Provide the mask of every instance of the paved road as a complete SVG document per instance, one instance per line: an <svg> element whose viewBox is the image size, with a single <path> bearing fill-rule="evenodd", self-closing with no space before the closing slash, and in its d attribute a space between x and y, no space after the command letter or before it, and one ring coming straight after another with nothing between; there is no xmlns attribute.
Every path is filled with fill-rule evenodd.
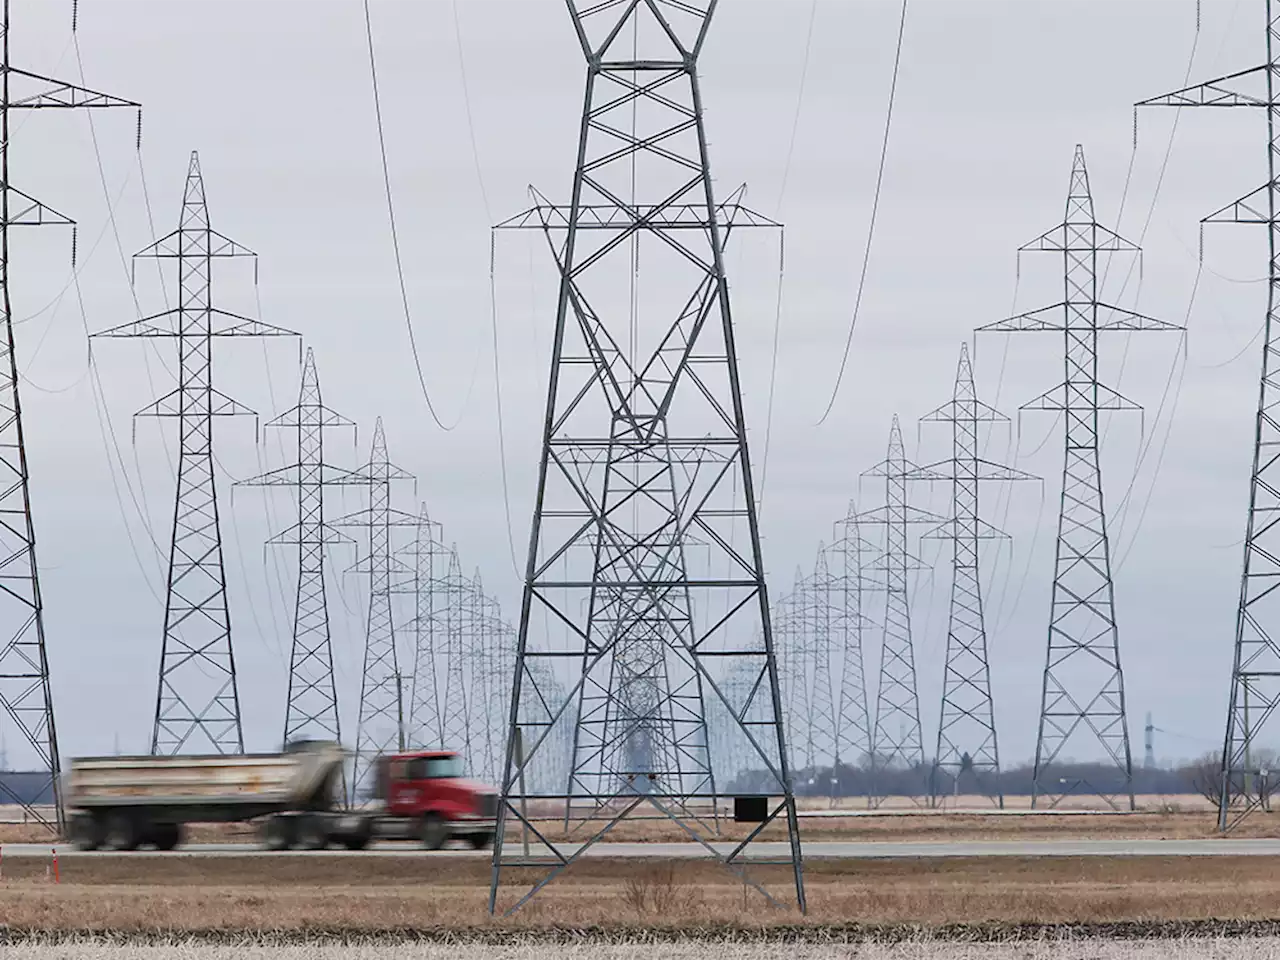
<svg viewBox="0 0 1280 960"><path fill-rule="evenodd" d="M878 859L916 859L962 857L1078 857L1197 856L1280 856L1280 839L1221 839L1187 840L1136 839L1124 840L974 841L966 842L810 842L802 845L805 858ZM451 856L489 857L489 852L458 848L434 854L407 844L383 843L361 853L338 849L316 852L271 853L251 844L192 844L170 854L142 849L126 855L138 857L159 857L296 856L300 857ZM587 856L688 858L706 855L702 847L691 843L602 843L592 847ZM0 852L5 857L48 857L54 848L62 858L121 856L110 852L79 853L68 845L4 844ZM770 859L787 856L787 845L775 842L753 843L752 856ZM519 842L507 843L507 853L520 853ZM717 844L717 848L727 853L732 844ZM539 854L536 843L531 852Z"/></svg>

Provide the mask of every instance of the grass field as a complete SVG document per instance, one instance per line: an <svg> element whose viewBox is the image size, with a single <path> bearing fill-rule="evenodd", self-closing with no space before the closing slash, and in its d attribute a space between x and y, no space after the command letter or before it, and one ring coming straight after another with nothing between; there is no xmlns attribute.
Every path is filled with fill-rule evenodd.
<svg viewBox="0 0 1280 960"><path fill-rule="evenodd" d="M815 861L806 868L809 916L766 907L759 896L713 863L592 859L578 864L509 920L490 920L485 909L489 878L488 862L471 858L133 858L127 856L65 859L58 885L46 878L46 865L35 858L7 861L0 889L0 923L18 931L368 931L574 927L755 930L778 925L919 925L932 929L957 924L1016 925L1136 921L1265 920L1280 916L1280 873L1267 858L990 858L935 861ZM789 890L786 868L756 866L751 875L782 896ZM504 891L503 904L525 888L514 883Z"/></svg>
<svg viewBox="0 0 1280 960"><path fill-rule="evenodd" d="M1102 960L1268 960L1280 955L1280 939L1192 939L1125 942L1085 940L1010 944L956 944L924 939L894 944L756 944L701 942L665 943L659 948L647 943L511 944L502 946L371 942L367 943L275 945L251 942L216 944L188 943L117 944L89 941L40 945L29 943L0 946L0 960L497 960L651 960L656 957L672 960L711 960L731 955L736 960L771 960L784 955L792 960L835 960L854 956L862 960Z"/></svg>
<svg viewBox="0 0 1280 960"><path fill-rule="evenodd" d="M966 813L926 812L910 815L805 817L801 822L802 837L807 840L930 841L1089 839L1134 839L1147 838L1190 839L1218 837L1215 814L1207 810L1155 810L1124 816L1077 813L1007 816ZM626 819L609 833L608 842L670 842L687 840L681 829L665 819ZM257 842L257 829L242 823L217 825L194 825L189 838L196 843ZM48 830L37 824L0 824L0 843L40 843L53 839ZM1231 832L1235 838L1280 836L1280 816L1255 815ZM743 838L752 826L720 820L721 838L731 840ZM761 839L785 839L784 826L774 823L761 834ZM565 835L558 821L538 824L553 839ZM508 836L516 839L519 830L512 825ZM589 823L579 828L590 833Z"/></svg>

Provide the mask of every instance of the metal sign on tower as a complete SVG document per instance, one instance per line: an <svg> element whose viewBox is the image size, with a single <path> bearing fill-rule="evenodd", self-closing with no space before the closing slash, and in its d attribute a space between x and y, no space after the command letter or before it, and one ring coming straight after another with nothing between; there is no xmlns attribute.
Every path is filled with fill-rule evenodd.
<svg viewBox="0 0 1280 960"><path fill-rule="evenodd" d="M1206 107L1262 109L1266 117L1266 181L1262 186L1205 218L1202 223L1252 224L1266 227L1268 246L1267 297L1246 522L1243 567L1234 634L1234 653L1222 757L1219 828L1225 831L1268 801L1264 778L1251 757L1257 745L1269 735L1274 743L1275 715L1280 705L1280 571L1280 426L1280 179L1280 98L1277 91L1277 75L1280 70L1280 4L1265 0L1265 62L1257 66L1140 102L1136 106Z"/></svg>
<svg viewBox="0 0 1280 960"><path fill-rule="evenodd" d="M1083 149L1075 147L1064 221L1018 250L1060 253L1064 266L1064 301L978 328L980 332L1051 332L1063 335L1065 380L1021 408L1065 413L1065 453L1048 636L1034 774L1032 807L1044 796L1054 805L1076 785L1092 791L1114 806L1121 795L1134 810L1131 753L1126 711L1099 451L1099 413L1140 409L1134 403L1098 381L1098 334L1105 332L1173 331L1183 328L1101 301L1099 254L1140 253L1138 247L1096 221ZM1120 776L1116 784L1063 784L1054 765L1066 759L1063 750L1088 735L1100 745Z"/></svg>
<svg viewBox="0 0 1280 960"><path fill-rule="evenodd" d="M175 338L180 359L177 388L135 415L178 419L180 441L174 516L169 559L162 645L151 748L153 755L189 752L244 753L244 743L223 558L219 508L214 471L213 424L216 417L257 414L213 387L213 343L224 337L298 336L294 332L213 307L212 285L215 260L246 258L254 261L256 282L256 253L211 228L198 153L191 152L178 229L135 254L135 258L155 258L177 262L179 302L174 308L100 332L97 337Z"/></svg>
<svg viewBox="0 0 1280 960"><path fill-rule="evenodd" d="M4 0L0 60L0 309L4 330L0 343L0 514L7 518L0 526L0 741L9 727L18 733L18 766L48 774L39 792L53 794L56 828L61 831L63 820L60 759L53 707L31 503L25 428L19 396L19 371L12 314L9 266L11 253L10 228L53 225L73 226L73 221L10 185L11 110L129 107L138 110L139 139L142 114L138 103L12 67L10 59L10 2ZM47 815L0 781L0 803L20 805L36 821L48 824Z"/></svg>
<svg viewBox="0 0 1280 960"><path fill-rule="evenodd" d="M638 807L670 819L691 840L777 903L748 869L750 842L723 852L714 845L718 791L707 718L724 717L731 737L748 745L748 768L759 771L753 792L773 800L742 805L742 815L765 822L784 825L796 904L804 906L799 839L783 725L724 257L728 235L737 225L777 226L731 201L718 203L710 170L697 65L716 6L713 0L570 3L569 12L587 65L585 100L570 204L544 202L504 226L543 229L561 274L541 458L520 618L490 902L497 910L502 881L541 867L531 889L500 904L514 911ZM550 794L535 790L542 753L566 724L578 734L571 783ZM530 801L560 803L571 813L567 831L532 818ZM503 843L504 827L513 818L536 839L529 860ZM752 683L730 686L736 665L750 663ZM559 678L562 696L551 697L543 682Z"/></svg>

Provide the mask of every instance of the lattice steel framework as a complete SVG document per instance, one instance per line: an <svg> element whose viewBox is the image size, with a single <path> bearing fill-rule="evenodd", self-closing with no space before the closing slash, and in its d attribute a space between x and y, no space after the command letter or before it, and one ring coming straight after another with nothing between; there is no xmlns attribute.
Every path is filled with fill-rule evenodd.
<svg viewBox="0 0 1280 960"><path fill-rule="evenodd" d="M134 256L176 261L179 298L177 307L100 332L97 337L176 338L179 356L178 387L135 415L178 419L180 440L173 528L169 560L162 644L151 750L153 754L175 754L191 748L242 754L244 746L226 583L214 465L214 418L257 414L213 387L213 342L226 337L297 336L294 332L213 307L212 297L213 265L217 260L247 258L256 260L254 252L211 228L198 153L191 152L178 228Z"/></svg>
<svg viewBox="0 0 1280 960"><path fill-rule="evenodd" d="M1042 794L1051 798L1051 807L1078 785L1090 789L1114 807L1118 795L1126 794L1133 810L1132 767L1099 453L1098 413L1140 408L1098 380L1098 334L1110 331L1139 332L1182 328L1100 301L1099 254L1140 253L1137 246L1096 222L1083 148L1076 146L1064 221L1018 250L1060 253L1064 264L1065 301L981 327L980 331L1061 333L1064 339L1065 381L1021 408L1065 413L1065 455L1032 804L1037 805ZM1092 734L1122 776L1122 789L1110 791L1105 784L1061 784L1053 766L1077 732Z"/></svg>
<svg viewBox="0 0 1280 960"><path fill-rule="evenodd" d="M746 842L723 854L710 844L715 834L701 813L718 799L707 751L704 698L725 700L722 683L735 662L751 661L757 674L745 701L728 705L737 736L747 739L767 777L768 821L785 820L797 903L804 908L800 847L786 751L723 254L732 224L769 224L732 201L718 205L709 168L697 64L715 8L714 1L629 0L585 5L569 0L568 8L587 63L586 90L571 203L561 207L542 201L506 226L542 228L561 273L540 470L522 604L509 728L525 731L525 764L516 765L508 735L490 905L495 910L505 868L521 861L502 844L507 818L521 819L538 838L535 863L551 865L527 893L507 907L516 909L642 803L675 821L710 854L756 885L744 867L754 848ZM582 742L588 689L602 691L619 723L608 742L648 746L607 752L596 777L571 847L522 817L521 776L557 724L576 725ZM532 667L539 662L568 675L567 702L549 702ZM671 698L657 680L621 683L626 674L655 676L661 660ZM692 558L685 549L694 535L708 544ZM673 768L667 758L679 755L689 762Z"/></svg>
<svg viewBox="0 0 1280 960"><path fill-rule="evenodd" d="M827 548L820 543L816 556L813 573L806 575L798 568L791 593L781 597L774 605L774 631L784 703L784 716L793 755L802 751L801 759L792 758L813 785L822 768L834 769L837 753L838 720L837 695L832 679L836 666L834 662L833 626L839 614L835 607L839 586L827 563ZM823 775L827 781L818 792L830 792L831 777Z"/></svg>
<svg viewBox="0 0 1280 960"><path fill-rule="evenodd" d="M393 529L419 526L419 517L390 507L393 483L412 479L412 475L390 463L381 417L377 418L368 464L355 471L369 487L369 507L333 521L333 526L368 530L369 552L348 570L369 575L370 587L355 756L352 778L353 799L361 796L371 770L380 756L405 749L405 722L403 678L400 668L391 598L412 576L412 570L400 559L393 547Z"/></svg>
<svg viewBox="0 0 1280 960"><path fill-rule="evenodd" d="M867 477L883 477L885 482L885 506L858 515L861 524L879 524L885 531L885 551L866 570L877 575L878 585L886 594L876 706L872 721L871 753L873 803L880 800L875 771L900 766L922 770L924 762L917 679L910 613L909 572L923 565L908 550L908 527L913 524L939 522L942 518L907 504L907 480L925 478L929 473L907 459L897 414L891 424L886 459L863 474Z"/></svg>
<svg viewBox="0 0 1280 960"><path fill-rule="evenodd" d="M441 630L440 583L449 553L443 542L443 526L430 519L427 505L422 503L413 540L398 552L407 562L413 574L400 585L392 587L393 592L410 594L413 600L414 619L407 625L414 639L407 719L406 742L410 748L444 748L445 742L437 666L447 651L440 649Z"/></svg>
<svg viewBox="0 0 1280 960"><path fill-rule="evenodd" d="M854 503L850 502L846 516L835 525L835 539L826 551L833 560L833 597L836 613L833 625L835 646L842 652L838 701L835 752L836 778L842 766L852 766L869 762L872 755L872 718L867 696L864 661L864 633L874 624L862 613L866 584L862 558L874 547L861 536L861 523Z"/></svg>
<svg viewBox="0 0 1280 960"><path fill-rule="evenodd" d="M61 832L64 822L59 753L48 665L43 604L36 558L25 430L19 393L19 372L12 315L9 271L11 227L74 225L70 219L10 185L11 110L126 107L137 109L141 130L140 104L10 66L10 3L4 0L0 61L0 311L4 328L0 348L0 741L9 729L17 732L20 745L8 759L11 765L49 774L37 794L52 793L55 810L54 823L49 823L46 813L0 782L0 803L21 805L27 816Z"/></svg>
<svg viewBox="0 0 1280 960"><path fill-rule="evenodd" d="M1233 662L1222 758L1219 829L1226 832L1266 802L1267 791L1252 752L1280 705L1280 575L1280 395L1280 231L1280 99L1277 95L1277 74L1280 70L1280 7L1271 0L1265 0L1265 62L1261 65L1140 102L1136 106L1211 107L1252 108L1266 110L1266 181L1264 185L1205 218L1202 222L1265 225L1268 244L1268 289L1245 532L1243 570L1235 625Z"/></svg>
<svg viewBox="0 0 1280 960"><path fill-rule="evenodd" d="M975 787L1003 809L1004 803L991 686L978 549L982 540L1007 537L979 517L979 487L981 481L1034 479L1030 474L982 459L977 449L980 423L1007 422L1007 418L977 398L967 343L962 343L952 400L921 418L924 423L950 423L952 435L952 458L925 466L923 480L949 482L952 494L952 515L941 525L924 536L952 542L952 583L938 735L931 791L936 799L944 790L957 794Z"/></svg>
<svg viewBox="0 0 1280 960"><path fill-rule="evenodd" d="M298 404L266 424L296 433L296 462L240 482L236 485L291 489L298 504L298 522L269 539L268 545L284 546L297 551L298 571L288 685L282 743L305 739L341 741L341 728L334 672L324 556L328 545L353 542L345 534L326 523L324 501L325 487L365 483L364 478L347 469L331 465L325 461L325 431L339 428L355 430L355 423L323 404L313 351L309 347L304 360Z"/></svg>

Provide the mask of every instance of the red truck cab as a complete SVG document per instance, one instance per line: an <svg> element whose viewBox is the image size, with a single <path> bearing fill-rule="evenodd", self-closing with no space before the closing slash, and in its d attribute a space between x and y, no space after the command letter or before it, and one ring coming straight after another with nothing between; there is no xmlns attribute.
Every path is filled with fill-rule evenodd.
<svg viewBox="0 0 1280 960"><path fill-rule="evenodd" d="M385 837L416 837L429 849L438 849L451 839L465 840L478 850L489 845L493 839L498 798L494 788L463 777L463 758L454 751L433 750L389 755L379 759L377 771L377 796L385 805L385 816L375 833Z"/></svg>

